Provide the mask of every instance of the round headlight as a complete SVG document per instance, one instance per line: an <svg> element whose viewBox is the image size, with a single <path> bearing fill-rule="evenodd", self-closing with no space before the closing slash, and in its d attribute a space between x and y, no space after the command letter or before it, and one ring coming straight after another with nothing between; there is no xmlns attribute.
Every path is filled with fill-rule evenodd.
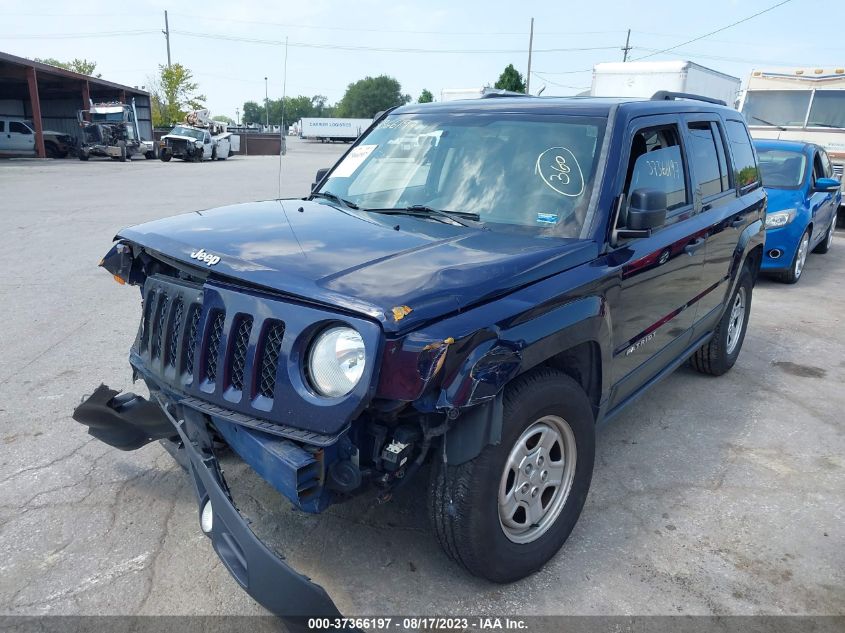
<svg viewBox="0 0 845 633"><path fill-rule="evenodd" d="M338 397L346 395L355 387L362 377L365 366L365 347L362 337L355 329L347 327L331 327L320 334L313 343L310 350L308 367L313 387L320 395L328 397Z"/></svg>

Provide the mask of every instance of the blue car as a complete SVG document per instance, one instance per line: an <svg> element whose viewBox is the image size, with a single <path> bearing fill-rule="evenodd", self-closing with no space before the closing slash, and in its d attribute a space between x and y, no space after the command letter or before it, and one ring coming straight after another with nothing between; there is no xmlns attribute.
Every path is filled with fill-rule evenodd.
<svg viewBox="0 0 845 633"><path fill-rule="evenodd" d="M767 227L765 250L761 268L763 272L773 273L786 283L796 283L800 278L809 252L826 253L832 245L838 208L841 201L840 182L834 177L830 159L823 148L811 143L777 140L759 140L755 142L764 187L768 195Z"/></svg>

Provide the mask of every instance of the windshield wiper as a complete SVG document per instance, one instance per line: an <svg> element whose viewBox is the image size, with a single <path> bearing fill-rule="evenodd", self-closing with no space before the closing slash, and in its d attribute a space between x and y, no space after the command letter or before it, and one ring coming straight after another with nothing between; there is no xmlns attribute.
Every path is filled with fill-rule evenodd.
<svg viewBox="0 0 845 633"><path fill-rule="evenodd" d="M423 205L411 205L411 206L400 208L365 208L364 210L370 212L392 215L403 215L425 217L433 217L439 219L445 219L466 227L481 228L485 225L480 221L480 217L477 213L450 211L436 209Z"/></svg>
<svg viewBox="0 0 845 633"><path fill-rule="evenodd" d="M782 131L787 131L787 128L782 126L763 119L755 116L752 116L751 118L762 123L776 128Z"/></svg>
<svg viewBox="0 0 845 633"><path fill-rule="evenodd" d="M845 129L845 127L833 124L829 124L813 122L808 122L807 125L809 127L819 127L835 129Z"/></svg>
<svg viewBox="0 0 845 633"><path fill-rule="evenodd" d="M331 192L312 192L310 198L322 198L336 202L346 207L353 209L359 209L359 206L355 203L344 199Z"/></svg>

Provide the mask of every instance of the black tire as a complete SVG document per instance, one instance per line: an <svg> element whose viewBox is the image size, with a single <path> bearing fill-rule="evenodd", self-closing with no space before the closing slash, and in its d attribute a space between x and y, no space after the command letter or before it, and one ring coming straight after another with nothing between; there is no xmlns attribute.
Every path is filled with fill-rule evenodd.
<svg viewBox="0 0 845 633"><path fill-rule="evenodd" d="M473 574L495 582L512 582L537 571L559 551L571 532L585 503L592 475L595 451L595 426L592 408L586 394L574 380L559 371L543 368L521 376L506 387L504 398L504 419L501 444L487 446L477 458L461 465L444 467L441 459L436 459L432 469L428 501L430 519L437 538L448 556ZM517 543L507 536L500 515L498 500L506 466L511 452L526 430L546 415L560 416L573 432L576 459L571 487L556 518L543 533L528 543Z"/></svg>
<svg viewBox="0 0 845 633"><path fill-rule="evenodd" d="M694 353L690 359L692 367L702 373L715 376L719 376L731 369L736 362L743 344L749 320L753 287L753 278L747 266L742 269L740 276L722 317L711 339ZM744 293L743 318L737 339L732 348L729 345L729 336L733 319L733 308L740 292Z"/></svg>
<svg viewBox="0 0 845 633"><path fill-rule="evenodd" d="M45 153L47 157L52 159L61 158L62 154L56 144L52 142L45 142Z"/></svg>
<svg viewBox="0 0 845 633"><path fill-rule="evenodd" d="M166 149L162 149L159 155L160 160L163 162L168 162L171 160L172 156L171 152Z"/></svg>
<svg viewBox="0 0 845 633"><path fill-rule="evenodd" d="M824 239L817 245L813 251L813 253L822 254L826 254L831 248L835 231L837 220L836 214L835 213Z"/></svg>
<svg viewBox="0 0 845 633"><path fill-rule="evenodd" d="M80 161L88 161L89 159L89 155L88 151L83 149L83 150L79 150L78 157Z"/></svg>
<svg viewBox="0 0 845 633"><path fill-rule="evenodd" d="M811 230L809 226L800 239L794 255L791 261L789 270L780 274L780 279L783 283L790 284L796 284L801 278L806 261L806 255L809 253L805 253L804 260L798 267L801 245L806 238L808 246L806 250L809 250L809 242L811 238Z"/></svg>
<svg viewBox="0 0 845 633"><path fill-rule="evenodd" d="M126 145L124 141L119 141L118 146L120 153L117 159L121 162L126 162L127 158L127 149Z"/></svg>
<svg viewBox="0 0 845 633"><path fill-rule="evenodd" d="M212 148L211 161L216 161L217 159L217 150L216 146Z"/></svg>

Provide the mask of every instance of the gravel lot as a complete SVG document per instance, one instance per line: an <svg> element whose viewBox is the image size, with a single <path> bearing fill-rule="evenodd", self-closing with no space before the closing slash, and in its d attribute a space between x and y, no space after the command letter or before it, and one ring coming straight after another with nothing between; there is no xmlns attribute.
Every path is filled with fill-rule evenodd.
<svg viewBox="0 0 845 633"><path fill-rule="evenodd" d="M560 554L537 575L505 587L470 578L443 555L427 525L422 478L390 504L373 508L365 499L334 507L319 517L291 511L279 495L235 461L227 464L237 498L255 520L258 533L286 553L293 564L325 586L345 614L845 614L845 297L845 235L841 230L829 255L812 255L797 287L764 280L755 289L751 323L739 362L729 375L715 380L683 368L600 431L593 486L580 522ZM3 317L0 335L0 614L251 614L264 612L230 577L199 530L193 490L187 478L158 444L125 454L92 440L69 415L81 396L103 381L117 389L132 389L126 356L140 315L137 290L119 286L96 265L120 227L186 211L277 196L280 160L273 157L237 157L218 163L0 160L0 303ZM317 168L329 165L347 147L293 142L281 168L283 196L304 196Z"/></svg>

